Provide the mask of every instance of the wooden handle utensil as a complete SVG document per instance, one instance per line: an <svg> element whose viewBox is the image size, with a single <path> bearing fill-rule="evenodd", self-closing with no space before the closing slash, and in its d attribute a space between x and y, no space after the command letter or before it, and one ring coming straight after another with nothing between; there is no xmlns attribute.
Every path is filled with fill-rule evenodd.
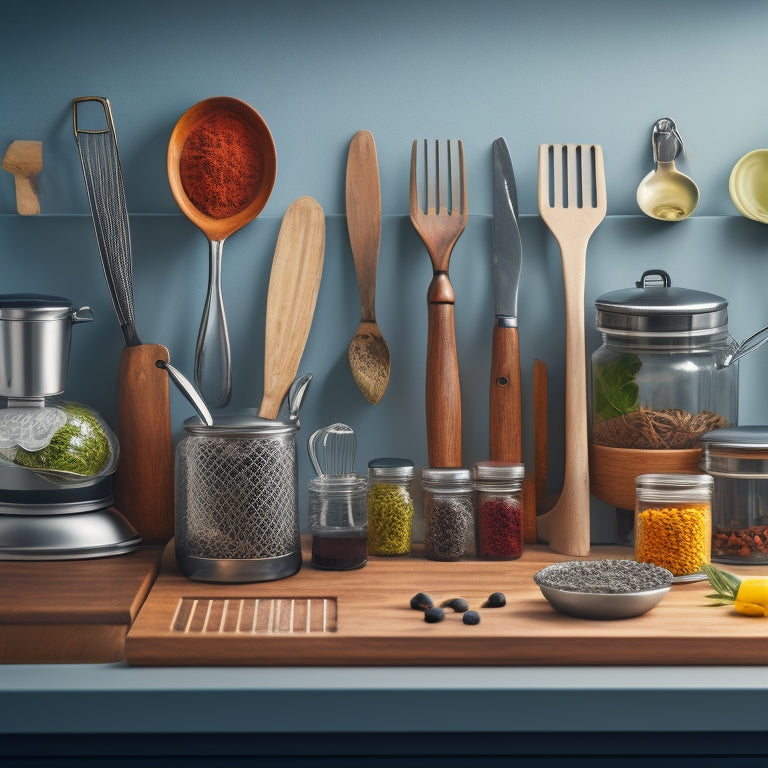
<svg viewBox="0 0 768 768"><path fill-rule="evenodd" d="M264 392L259 412L262 418L276 419L281 404L296 375L310 329L321 281L325 242L325 222L323 210L313 198L306 196L293 201L283 218L272 263L267 303L265 346Z"/></svg>
<svg viewBox="0 0 768 768"><path fill-rule="evenodd" d="M38 174L42 171L43 165L42 142L38 141L17 141L12 142L5 154L2 161L2 168L14 175L16 195L17 212L21 215L36 215L40 213Z"/></svg>

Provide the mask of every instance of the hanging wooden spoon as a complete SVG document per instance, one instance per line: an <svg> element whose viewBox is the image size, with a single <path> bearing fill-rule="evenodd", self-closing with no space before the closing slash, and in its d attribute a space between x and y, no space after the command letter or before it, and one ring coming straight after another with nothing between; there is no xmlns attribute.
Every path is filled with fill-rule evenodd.
<svg viewBox="0 0 768 768"><path fill-rule="evenodd" d="M281 404L296 375L311 326L322 274L325 242L325 222L323 210L313 198L305 196L293 201L284 215L278 237L271 270L267 301L265 344L264 391L259 413L262 418L273 419L277 417Z"/></svg>
<svg viewBox="0 0 768 768"><path fill-rule="evenodd" d="M222 407L228 404L231 396L231 372L229 340L221 288L221 264L223 245L226 238L249 223L260 213L270 196L276 177L276 150L270 131L261 116L247 104L231 97L215 97L197 103L182 115L171 134L167 158L167 171L172 192L181 210L208 237L210 260L208 290L196 347L195 364L195 383L209 406Z"/></svg>
<svg viewBox="0 0 768 768"><path fill-rule="evenodd" d="M349 148L346 178L346 209L349 234L358 283L361 307L361 321L349 346L348 357L353 376L362 393L371 404L377 404L381 399L388 385L390 374L390 350L380 330L375 317L375 293L377 264L380 242L381 220L381 197L376 149L373 137L369 131L361 130L355 134Z"/></svg>

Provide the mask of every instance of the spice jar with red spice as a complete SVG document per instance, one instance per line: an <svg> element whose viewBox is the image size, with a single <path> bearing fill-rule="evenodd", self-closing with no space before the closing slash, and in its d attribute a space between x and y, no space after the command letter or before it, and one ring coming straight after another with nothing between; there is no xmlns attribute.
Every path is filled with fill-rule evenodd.
<svg viewBox="0 0 768 768"><path fill-rule="evenodd" d="M525 471L524 464L489 461L475 463L473 470L473 485L475 496L476 522L476 553L478 558L486 560L510 560L519 558L523 550L522 499L522 487Z"/></svg>
<svg viewBox="0 0 768 768"><path fill-rule="evenodd" d="M759 565L768 565L768 425L747 425L714 430L701 437L703 453L700 468L713 477L712 520L712 561L725 563Z"/></svg>

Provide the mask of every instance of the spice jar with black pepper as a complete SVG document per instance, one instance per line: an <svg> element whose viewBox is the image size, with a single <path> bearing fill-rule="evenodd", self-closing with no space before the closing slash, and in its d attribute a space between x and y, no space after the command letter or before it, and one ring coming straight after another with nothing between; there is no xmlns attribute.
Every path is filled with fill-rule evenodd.
<svg viewBox="0 0 768 768"><path fill-rule="evenodd" d="M470 470L462 468L430 468L422 469L423 506L424 510L424 544L425 554L428 559L442 561L458 561L471 550L474 528L474 510Z"/></svg>
<svg viewBox="0 0 768 768"><path fill-rule="evenodd" d="M397 458L379 458L368 461L368 553L372 555L391 556L401 556L410 554L412 546L412 535L414 515L414 505L410 490L410 486L414 473L414 464L412 460Z"/></svg>
<svg viewBox="0 0 768 768"><path fill-rule="evenodd" d="M488 560L510 560L520 558L523 549L522 510L522 487L525 471L524 464L489 461L475 463L473 470L473 485L475 493L475 507L476 517L475 530L476 552L478 558Z"/></svg>
<svg viewBox="0 0 768 768"><path fill-rule="evenodd" d="M701 567L711 562L711 533L712 527L711 506L713 478L705 474L670 474L640 474L636 479L635 543L635 559L639 562L653 563L670 571L673 575L673 581L693 581L706 579Z"/></svg>

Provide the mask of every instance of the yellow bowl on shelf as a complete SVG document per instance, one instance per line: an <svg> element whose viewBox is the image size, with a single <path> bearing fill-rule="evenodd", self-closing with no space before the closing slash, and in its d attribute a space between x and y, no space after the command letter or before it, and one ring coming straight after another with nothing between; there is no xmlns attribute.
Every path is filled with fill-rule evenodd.
<svg viewBox="0 0 768 768"><path fill-rule="evenodd" d="M757 149L746 154L737 161L732 170L729 179L729 193L734 204L740 213L747 218L764 223L768 223L768 149Z"/></svg>

